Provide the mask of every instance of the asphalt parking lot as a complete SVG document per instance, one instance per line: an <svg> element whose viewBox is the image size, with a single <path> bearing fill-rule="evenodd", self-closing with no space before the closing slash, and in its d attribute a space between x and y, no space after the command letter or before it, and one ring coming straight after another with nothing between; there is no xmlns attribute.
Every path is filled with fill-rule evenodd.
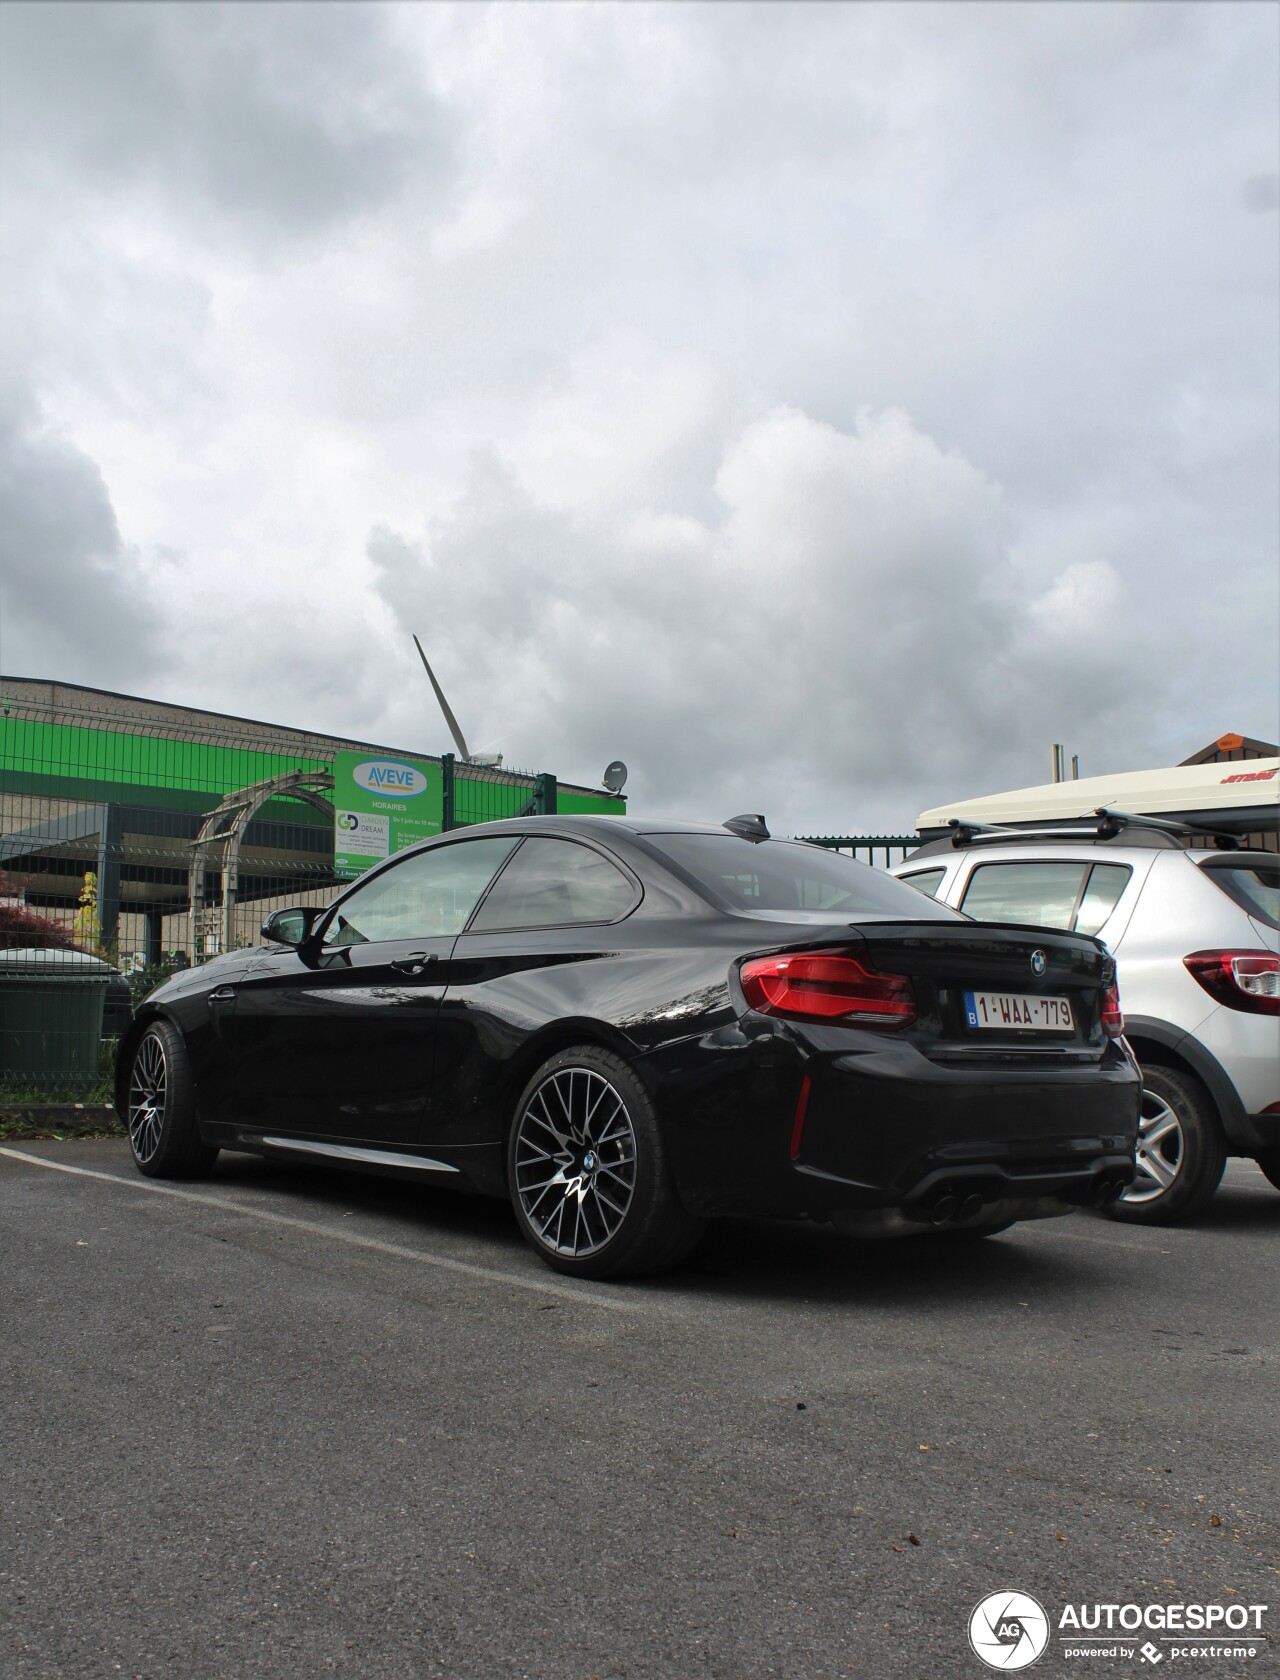
<svg viewBox="0 0 1280 1680"><path fill-rule="evenodd" d="M815 1227L716 1226L688 1267L656 1284L586 1285L555 1278L522 1246L506 1208L367 1177L311 1172L224 1154L211 1182L158 1188L134 1174L123 1142L13 1143L0 1152L5 1450L0 1471L0 1667L8 1680L104 1677L362 1676L636 1680L694 1677L982 1676L965 1634L976 1601L1004 1586L1032 1592L1050 1612L1079 1603L1212 1602L1271 1605L1255 1660L1172 1659L1176 1674L1274 1674L1280 1635L1280 1197L1250 1163L1233 1162L1210 1212L1188 1229L1142 1230L1083 1215L1019 1229L984 1243L853 1244ZM1041 1667L1065 1673L1136 1671L1141 1658L1073 1662L1053 1635Z"/></svg>

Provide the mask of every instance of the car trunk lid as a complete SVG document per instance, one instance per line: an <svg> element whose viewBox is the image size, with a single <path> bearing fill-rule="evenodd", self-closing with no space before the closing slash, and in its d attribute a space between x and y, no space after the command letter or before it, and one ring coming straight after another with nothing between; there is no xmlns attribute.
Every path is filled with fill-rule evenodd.
<svg viewBox="0 0 1280 1680"><path fill-rule="evenodd" d="M1114 976L1114 964L1097 941L1048 929L990 924L903 924L874 926L858 930L864 958L881 972L908 977L916 998L917 1019L910 1031L925 1053L993 1057L1031 1050L1041 1054L1103 1047L1102 1008L1104 987Z"/></svg>

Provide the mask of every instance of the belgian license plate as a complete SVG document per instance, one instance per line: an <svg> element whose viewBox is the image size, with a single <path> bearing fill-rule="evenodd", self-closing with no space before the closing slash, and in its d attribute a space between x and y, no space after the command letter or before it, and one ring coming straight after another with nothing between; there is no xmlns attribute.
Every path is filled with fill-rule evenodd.
<svg viewBox="0 0 1280 1680"><path fill-rule="evenodd" d="M1067 997L965 991L964 998L967 1025L973 1030L1073 1031L1074 1025L1070 1001Z"/></svg>

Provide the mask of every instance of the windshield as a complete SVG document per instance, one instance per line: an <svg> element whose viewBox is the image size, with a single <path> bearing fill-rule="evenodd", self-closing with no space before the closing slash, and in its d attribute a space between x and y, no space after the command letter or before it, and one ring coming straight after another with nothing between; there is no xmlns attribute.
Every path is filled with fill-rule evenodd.
<svg viewBox="0 0 1280 1680"><path fill-rule="evenodd" d="M890 875L844 855L802 842L774 841L753 842L728 833L673 833L650 836L657 846L698 881L716 899L738 910L766 914L798 914L804 919L906 919L918 921L964 920L958 913L940 905Z"/></svg>
<svg viewBox="0 0 1280 1680"><path fill-rule="evenodd" d="M1244 910L1270 927L1280 930L1280 857L1246 861L1243 855L1224 863L1215 862L1202 866L1204 873Z"/></svg>

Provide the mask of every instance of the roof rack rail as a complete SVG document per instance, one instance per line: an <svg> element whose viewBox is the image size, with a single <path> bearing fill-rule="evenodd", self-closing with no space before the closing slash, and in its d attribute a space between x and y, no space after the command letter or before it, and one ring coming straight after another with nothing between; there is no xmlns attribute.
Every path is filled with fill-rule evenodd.
<svg viewBox="0 0 1280 1680"><path fill-rule="evenodd" d="M1184 818L1172 819L1142 814L1127 813L1108 807L1098 807L1094 813L1100 820L1100 829L1106 825L1114 825L1114 832L1119 833L1125 828L1147 829L1178 836L1213 838L1222 849L1237 849L1240 843L1238 835L1228 830Z"/></svg>
<svg viewBox="0 0 1280 1680"><path fill-rule="evenodd" d="M1219 828L1182 819L1177 820L1121 811L1108 807L1098 807L1090 817L1083 816L1058 825L1031 823L997 825L960 817L948 818L946 827L950 830L949 843L954 848L1021 840L1113 840L1128 830L1134 830L1152 843L1159 837L1174 846L1190 838L1212 838L1221 849L1236 849L1240 846L1239 836Z"/></svg>

